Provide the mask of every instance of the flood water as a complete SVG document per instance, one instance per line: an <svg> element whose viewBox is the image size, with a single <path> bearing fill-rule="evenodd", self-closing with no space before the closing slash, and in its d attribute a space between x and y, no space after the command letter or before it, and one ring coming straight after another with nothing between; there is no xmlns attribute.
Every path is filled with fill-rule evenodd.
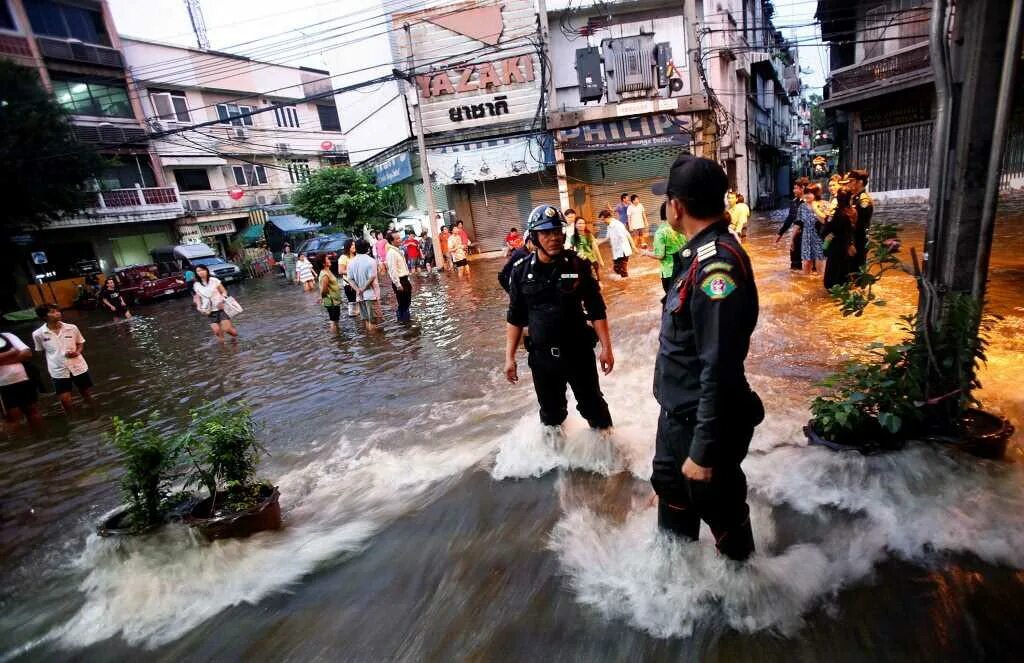
<svg viewBox="0 0 1024 663"><path fill-rule="evenodd" d="M747 370L769 411L746 461L758 555L742 569L716 557L708 532L698 546L670 542L657 533L647 480L657 411L651 392L661 292L654 261L635 256L628 281L604 281L616 358L615 371L602 382L616 425L614 449L602 448L571 407L565 449L557 453L543 445L525 358L520 357L521 384L510 387L501 376L505 298L494 280L500 260L475 262L472 280L414 276L413 325L396 325L390 299L382 332L370 335L348 318L335 338L313 297L270 276L232 289L247 310L237 318L241 341L221 348L186 299L140 308L138 320L114 325L101 313L67 314L82 329L99 405L65 420L46 395L47 433L13 432L0 441L0 660L79 660L611 661L996 660L1016 659L1024 640L1024 436L1018 431L1005 462L984 461L932 446L912 445L900 453L866 457L807 447L801 432L818 382L838 362L873 340L898 338L898 316L911 312L917 300L909 277L893 276L881 286L889 306L843 320L817 280L789 273L787 253L767 225L756 221L749 242L763 304ZM286 528L242 541L198 542L181 528L122 544L95 536L95 524L119 502L117 454L102 438L111 416L150 417L169 433L186 425L188 408L221 397L252 406L268 451L260 472L280 486ZM986 407L1024 422L1024 215L1006 212L999 217L989 308L1004 317L995 327L981 397ZM906 244L921 244L920 219L907 220Z"/></svg>

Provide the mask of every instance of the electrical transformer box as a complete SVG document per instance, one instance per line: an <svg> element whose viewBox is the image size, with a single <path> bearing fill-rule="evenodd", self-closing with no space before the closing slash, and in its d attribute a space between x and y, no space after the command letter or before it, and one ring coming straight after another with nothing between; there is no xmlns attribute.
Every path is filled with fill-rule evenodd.
<svg viewBox="0 0 1024 663"><path fill-rule="evenodd" d="M580 102L599 101L603 95L603 79L601 67L601 57L600 50L596 47L576 49L576 68L578 76L578 83Z"/></svg>

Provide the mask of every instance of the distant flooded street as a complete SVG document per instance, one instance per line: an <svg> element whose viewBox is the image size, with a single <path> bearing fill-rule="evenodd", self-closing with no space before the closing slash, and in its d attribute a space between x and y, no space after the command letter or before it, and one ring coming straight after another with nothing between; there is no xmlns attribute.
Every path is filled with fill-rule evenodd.
<svg viewBox="0 0 1024 663"><path fill-rule="evenodd" d="M932 446L912 445L900 453L868 457L808 448L801 432L818 379L869 342L899 337L898 316L913 312L917 297L910 277L893 275L881 287L889 306L843 320L819 281L789 272L786 251L763 218L754 220L748 244L762 297L747 373L769 409L746 461L758 555L740 571L718 558L706 533L700 545L673 544L657 533L648 484L657 410L651 391L661 291L655 261L635 256L628 280L603 279L616 357L615 371L601 383L616 423L615 453L601 448L571 406L564 452L543 446L530 379L510 387L501 373L506 299L495 279L501 260L475 261L471 280L442 276L414 277L413 324L398 325L390 297L379 334L344 316L336 338L314 297L271 276L232 289L246 310L238 318L239 344L220 347L186 298L142 307L136 320L113 324L101 312L67 314L82 330L99 406L64 420L52 395L43 395L46 434L19 432L0 438L0 661L75 660L614 661L1007 660L1024 646L1024 273L1024 216L1016 211L1000 215L993 257L989 310L1001 316L993 331L981 400L1018 424L1006 462L984 461ZM269 452L260 473L280 486L285 529L247 539L203 544L178 527L122 545L95 535L96 522L119 503L117 454L102 438L113 417L155 417L166 432L181 430L191 406L221 398L248 402L262 427L260 438ZM886 218L907 223L903 246L921 245L922 219ZM25 340L33 326L16 329Z"/></svg>

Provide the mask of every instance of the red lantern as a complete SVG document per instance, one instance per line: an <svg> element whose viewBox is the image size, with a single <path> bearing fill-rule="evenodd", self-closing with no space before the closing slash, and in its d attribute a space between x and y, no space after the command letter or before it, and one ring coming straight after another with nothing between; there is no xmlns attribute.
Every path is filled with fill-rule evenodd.
<svg viewBox="0 0 1024 663"><path fill-rule="evenodd" d="M241 199L244 195L244 191L240 188L233 188L228 191L229 197L236 201Z"/></svg>
<svg viewBox="0 0 1024 663"><path fill-rule="evenodd" d="M330 141L323 141L320 146L322 151L330 151L332 150L334 146L332 142Z"/></svg>

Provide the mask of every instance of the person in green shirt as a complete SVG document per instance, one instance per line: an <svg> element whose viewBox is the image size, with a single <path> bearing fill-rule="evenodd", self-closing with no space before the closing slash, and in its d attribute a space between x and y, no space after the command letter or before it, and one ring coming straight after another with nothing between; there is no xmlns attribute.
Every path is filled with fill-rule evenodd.
<svg viewBox="0 0 1024 663"><path fill-rule="evenodd" d="M340 308L342 300L342 294L339 280L335 273L335 255L331 253L324 256L324 263L319 275L319 290L322 304L328 313L332 333L338 333L338 322L340 318Z"/></svg>
<svg viewBox="0 0 1024 663"><path fill-rule="evenodd" d="M653 244L653 250L645 250L644 255L660 261L660 271L663 288L666 293L671 289L675 263L674 258L676 253L683 249L687 243L686 237L672 228L669 223L663 222L655 233ZM662 207L662 217L664 222L664 207Z"/></svg>
<svg viewBox="0 0 1024 663"><path fill-rule="evenodd" d="M571 247L579 257L591 263L596 281L600 279L600 272L604 265L603 260L596 237L589 223L581 217L576 217L574 224L574 230L570 243Z"/></svg>

